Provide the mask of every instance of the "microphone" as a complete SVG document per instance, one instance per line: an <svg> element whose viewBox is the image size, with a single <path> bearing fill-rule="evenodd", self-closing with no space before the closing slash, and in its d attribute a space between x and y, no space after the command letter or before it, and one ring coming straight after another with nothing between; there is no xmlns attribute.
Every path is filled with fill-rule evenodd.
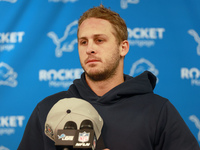
<svg viewBox="0 0 200 150"><path fill-rule="evenodd" d="M77 131L76 137L74 142L74 146L72 146L76 149L94 150L96 149L96 147L97 140L93 127L93 122L87 119L82 121L80 126L80 130Z"/></svg>
<svg viewBox="0 0 200 150"><path fill-rule="evenodd" d="M66 130L68 129L77 130L77 126L75 122L71 121L67 121L69 122L65 122L67 123L65 124L63 129Z"/></svg>
<svg viewBox="0 0 200 150"><path fill-rule="evenodd" d="M93 129L93 123L89 120L83 120L80 126L80 129Z"/></svg>
<svg viewBox="0 0 200 150"><path fill-rule="evenodd" d="M92 150L101 150L105 148L104 144L103 137L101 133L103 126L103 120L100 115L94 107L88 102L82 99L71 97L73 98L65 98L61 99L56 103L53 106L50 110L47 116L45 124L45 135L55 142L55 147L56 145L57 150L85 149Z"/></svg>
<svg viewBox="0 0 200 150"><path fill-rule="evenodd" d="M57 132L57 136L55 140L55 142L56 150L73 150L74 138L76 135L77 129L77 125L76 123L72 121L68 121L64 126L63 130L58 130Z"/></svg>

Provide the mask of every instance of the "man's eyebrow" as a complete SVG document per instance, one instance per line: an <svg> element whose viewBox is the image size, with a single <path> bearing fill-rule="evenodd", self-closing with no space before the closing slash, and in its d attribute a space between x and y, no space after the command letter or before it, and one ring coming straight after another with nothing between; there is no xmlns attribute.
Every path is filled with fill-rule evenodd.
<svg viewBox="0 0 200 150"><path fill-rule="evenodd" d="M104 34L94 34L93 36L94 38L102 36L103 37L108 37ZM87 37L83 36L84 37L79 37L78 40L81 39L87 39Z"/></svg>
<svg viewBox="0 0 200 150"><path fill-rule="evenodd" d="M78 40L83 39L88 39L85 37L81 37L79 38L78 36Z"/></svg>
<svg viewBox="0 0 200 150"><path fill-rule="evenodd" d="M94 37L104 36L107 37L105 34L95 34Z"/></svg>

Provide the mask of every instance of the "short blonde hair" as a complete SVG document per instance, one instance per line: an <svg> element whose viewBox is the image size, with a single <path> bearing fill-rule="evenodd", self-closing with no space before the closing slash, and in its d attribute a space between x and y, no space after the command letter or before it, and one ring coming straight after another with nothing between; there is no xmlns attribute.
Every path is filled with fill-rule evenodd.
<svg viewBox="0 0 200 150"><path fill-rule="evenodd" d="M115 12L110 10L111 9L106 8L101 4L100 6L94 7L88 10L84 13L83 14L80 18L78 22L78 31L79 33L79 28L82 22L87 19L90 18L98 18L106 20L110 22L114 29L116 33L115 33L116 38L118 41L120 43L128 38L128 34L127 27L125 21L121 18L119 14Z"/></svg>

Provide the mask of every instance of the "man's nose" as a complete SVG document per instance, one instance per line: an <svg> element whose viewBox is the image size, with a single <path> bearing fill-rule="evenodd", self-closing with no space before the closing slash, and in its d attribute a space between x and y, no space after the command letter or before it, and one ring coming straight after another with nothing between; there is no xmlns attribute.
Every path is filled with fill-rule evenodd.
<svg viewBox="0 0 200 150"><path fill-rule="evenodd" d="M89 42L88 43L88 44L86 52L88 54L92 54L96 52L95 50L95 46L93 42L91 41Z"/></svg>

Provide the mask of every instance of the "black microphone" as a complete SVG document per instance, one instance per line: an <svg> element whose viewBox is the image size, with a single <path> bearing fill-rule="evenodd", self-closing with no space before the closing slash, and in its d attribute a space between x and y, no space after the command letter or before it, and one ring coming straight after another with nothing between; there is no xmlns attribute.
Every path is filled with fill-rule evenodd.
<svg viewBox="0 0 200 150"><path fill-rule="evenodd" d="M65 124L63 129L66 130L68 129L77 130L77 126L75 122L71 121L67 121L69 122L65 122L67 123Z"/></svg>
<svg viewBox="0 0 200 150"><path fill-rule="evenodd" d="M76 149L94 150L96 149L96 145L97 139L93 128L93 124L92 121L88 120L83 120L80 126L80 130L77 131L76 137L74 142L74 146L72 146Z"/></svg>
<svg viewBox="0 0 200 150"><path fill-rule="evenodd" d="M83 120L80 126L80 129L93 129L93 125L92 121L88 120Z"/></svg>
<svg viewBox="0 0 200 150"><path fill-rule="evenodd" d="M64 126L63 130L59 130L57 131L57 135L55 141L56 150L73 150L74 141L76 134L77 130L77 126L75 122L72 121L68 121Z"/></svg>

